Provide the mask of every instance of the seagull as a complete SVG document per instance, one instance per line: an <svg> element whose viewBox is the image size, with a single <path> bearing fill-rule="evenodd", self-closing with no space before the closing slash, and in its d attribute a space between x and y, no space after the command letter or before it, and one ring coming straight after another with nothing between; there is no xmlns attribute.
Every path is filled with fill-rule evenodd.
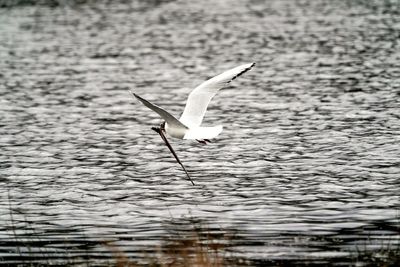
<svg viewBox="0 0 400 267"><path fill-rule="evenodd" d="M165 133L171 137L179 139L187 139L196 140L203 144L211 143L210 139L217 137L222 132L223 128L221 125L210 127L202 127L201 125L208 106L211 100L219 90L241 75L250 70L256 63L247 63L224 72L204 82L198 86L189 94L185 108L179 120L162 108L154 104L134 93L131 91L129 92L147 107L157 113L164 121L159 128L152 126L152 130L156 131L161 137L177 161L182 167L191 183L194 185L193 181L173 149L166 137Z"/></svg>

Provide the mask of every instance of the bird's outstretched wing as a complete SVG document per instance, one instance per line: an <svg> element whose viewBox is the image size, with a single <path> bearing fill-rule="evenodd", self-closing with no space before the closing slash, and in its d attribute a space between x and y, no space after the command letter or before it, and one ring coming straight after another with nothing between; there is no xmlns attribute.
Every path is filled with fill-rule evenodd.
<svg viewBox="0 0 400 267"><path fill-rule="evenodd" d="M145 106L154 111L162 117L170 126L177 127L182 127L186 129L188 128L172 115L163 109L153 104L139 96L134 93L130 91L130 93L134 96L145 105Z"/></svg>
<svg viewBox="0 0 400 267"><path fill-rule="evenodd" d="M183 113L180 120L183 124L190 128L200 126L207 109L208 104L216 93L227 84L239 76L251 69L256 63L248 63L250 64L245 64L224 72L223 73L208 80L204 82L197 87L190 93Z"/></svg>

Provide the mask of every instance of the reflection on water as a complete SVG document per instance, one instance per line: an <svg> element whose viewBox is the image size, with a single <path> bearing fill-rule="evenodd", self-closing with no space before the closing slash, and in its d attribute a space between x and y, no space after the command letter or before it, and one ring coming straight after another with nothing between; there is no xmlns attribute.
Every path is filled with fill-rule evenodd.
<svg viewBox="0 0 400 267"><path fill-rule="evenodd" d="M311 1L207 1L199 3L178 1L136 1L108 4L101 2L52 7L27 5L0 9L0 196L0 256L4 262L45 260L107 262L114 257L112 250L116 247L133 260L145 258L142 253L160 247L171 229L165 222L173 220L172 226L187 216L205 223L213 232L236 233L227 250L230 257L261 266L269 262L301 261L319 263L356 261L361 247L371 255L386 246L395 249L399 246L400 127L398 30L400 25L397 2ZM161 122L157 116L131 98L128 88L179 116L189 91L207 78L237 65L257 61L257 66L218 94L213 100L205 119L207 125L224 124L224 132L211 144L204 146L195 142L170 140L195 181L196 187L190 184L161 141L149 128ZM183 220L177 231L193 225Z"/></svg>

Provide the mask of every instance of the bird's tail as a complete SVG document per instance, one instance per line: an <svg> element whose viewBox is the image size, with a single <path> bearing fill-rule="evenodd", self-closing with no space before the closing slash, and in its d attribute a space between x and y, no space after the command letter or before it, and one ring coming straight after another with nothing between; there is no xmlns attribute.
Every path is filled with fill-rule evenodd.
<svg viewBox="0 0 400 267"><path fill-rule="evenodd" d="M219 126L209 127L200 127L190 128L186 133L183 139L196 139L200 140L207 139L211 139L216 137L221 133L223 129L222 125L217 125Z"/></svg>

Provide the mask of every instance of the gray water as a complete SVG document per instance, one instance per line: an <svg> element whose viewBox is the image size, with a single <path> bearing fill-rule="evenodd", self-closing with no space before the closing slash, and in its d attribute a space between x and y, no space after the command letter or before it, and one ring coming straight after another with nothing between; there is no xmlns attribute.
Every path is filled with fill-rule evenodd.
<svg viewBox="0 0 400 267"><path fill-rule="evenodd" d="M91 261L107 259L107 249L101 242L110 240L131 258L144 257L142 252L159 246L170 229L186 229L192 220L198 221L212 232L234 232L237 239L228 254L255 261L278 260L306 260L312 262L340 262L362 250L379 251L382 247L399 246L400 202L400 7L398 1L261 1L256 0L236 1L137 1L128 2L72 4L53 6L26 5L0 9L0 261L10 264L24 260L54 257L46 263L89 257ZM129 95L128 88L179 117L190 90L206 79L238 65L255 61L257 65L220 92L212 101L204 121L205 125L225 125L222 134L210 144L205 146L194 141L170 140L197 185L192 186L159 137L150 128L161 123L160 118Z"/></svg>

